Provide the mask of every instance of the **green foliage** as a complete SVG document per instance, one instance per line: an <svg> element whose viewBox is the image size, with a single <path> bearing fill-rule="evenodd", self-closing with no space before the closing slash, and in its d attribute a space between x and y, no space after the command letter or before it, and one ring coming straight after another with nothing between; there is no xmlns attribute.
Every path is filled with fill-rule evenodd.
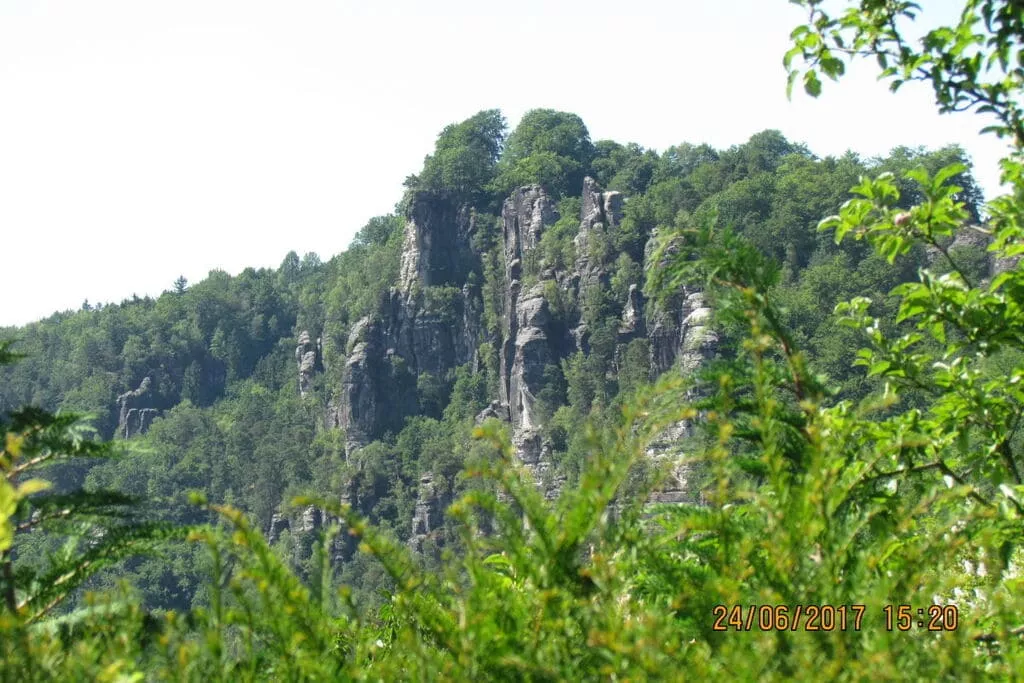
<svg viewBox="0 0 1024 683"><path fill-rule="evenodd" d="M487 397L495 394L488 391L487 382L487 373L473 373L468 366L461 366L455 370L455 379L450 398L445 409L445 420L452 422L457 422L475 417L488 404Z"/></svg>
<svg viewBox="0 0 1024 683"><path fill-rule="evenodd" d="M506 148L498 165L498 173L493 189L504 196L517 187L535 183L541 185L556 198L577 194L594 156L594 149L586 127L578 115L546 109L535 109L526 113L508 139Z"/></svg>
<svg viewBox="0 0 1024 683"><path fill-rule="evenodd" d="M603 140L595 144L595 156L592 166L594 176L600 185L610 190L620 191L633 195L643 194L648 188L658 171L660 163L658 155L653 150L645 150L634 142L624 146L612 141Z"/></svg>
<svg viewBox="0 0 1024 683"><path fill-rule="evenodd" d="M631 341L626 345L618 365L617 377L619 388L619 394L625 396L631 396L651 381L650 354L651 354L650 343L646 338L639 338Z"/></svg>
<svg viewBox="0 0 1024 683"><path fill-rule="evenodd" d="M447 397L446 385L430 373L421 373L417 379L416 392L419 403L419 414L439 418L444 409Z"/></svg>
<svg viewBox="0 0 1024 683"><path fill-rule="evenodd" d="M963 165L964 169L949 177L947 182L960 188L954 195L955 200L963 203L970 219L975 222L980 221L982 203L982 193L969 172L970 159L962 148L954 145L928 152L920 148L914 149L899 147L892 150L887 158L875 160L872 171L877 174L892 173L900 195L899 207L906 209L924 203L926 199L916 182L906 175L909 171L921 167L932 177L943 168L957 164Z"/></svg>
<svg viewBox="0 0 1024 683"><path fill-rule="evenodd" d="M621 304L626 301L630 285L642 284L643 275L641 266L627 253L621 253L613 265L613 273L610 279L610 294L612 300Z"/></svg>
<svg viewBox="0 0 1024 683"><path fill-rule="evenodd" d="M146 521L130 515L137 500L113 490L54 490L51 482L30 476L60 463L81 459L109 458L113 453L111 445L97 442L82 416L72 413L52 414L39 408L25 407L0 417L0 430L4 440L0 452L0 547L0 617L5 624L24 625L41 621L96 572L130 555L151 550L162 541L179 533L165 523ZM64 536L63 548L49 554L45 561L26 562L20 556L27 547L19 541L29 533L56 532ZM6 342L0 346L0 363L10 363L15 357Z"/></svg>
<svg viewBox="0 0 1024 683"><path fill-rule="evenodd" d="M309 317L324 327L324 359L326 365L336 367L345 350L351 328L358 320L374 311L388 290L398 278L404 221L399 215L372 218L355 237L351 248L335 257L327 266L331 272L323 282L310 282L309 298L322 297L319 301L309 303L310 307L322 307L322 311L313 311ZM311 329L318 329L315 323Z"/></svg>
<svg viewBox="0 0 1024 683"><path fill-rule="evenodd" d="M481 262L483 274L483 284L481 288L481 294L483 301L483 321L486 332L494 338L498 337L503 310L503 303L506 292L504 250L500 237L501 223L496 219L492 222L482 221L483 228L478 236L478 251L481 255Z"/></svg>
<svg viewBox="0 0 1024 683"><path fill-rule="evenodd" d="M471 201L481 198L484 189L494 177L495 167L502 150L506 126L504 118L498 110L485 110L460 123L447 126L438 137L434 153L425 157L423 169L419 176L412 176L405 182L408 188L450 192L461 201Z"/></svg>
<svg viewBox="0 0 1024 683"><path fill-rule="evenodd" d="M423 289L423 305L426 312L440 316L453 322L457 303L461 294L460 288L452 286L430 286Z"/></svg>
<svg viewBox="0 0 1024 683"><path fill-rule="evenodd" d="M493 110L446 129L413 186L493 209L501 183L544 182L554 194L571 193L585 171L630 195L621 226L592 234L592 256L608 286L585 287L578 302L555 280L544 281L552 341L565 338L580 321L587 350L545 367L536 402L563 491L547 501L495 420L475 429L475 417L497 393L504 268L496 223L483 219L476 235L487 335L473 364L436 378L394 354L384 369L396 398L419 401L419 416L391 418L383 438L353 451L341 430L323 427L324 386L300 399L294 377L294 332L323 333L328 366L339 372L351 326L377 308L397 276L403 221L394 215L371 220L346 252L327 263L289 253L279 270L221 274L162 297L62 314L20 331L28 359L3 371L0 467L0 654L4 676L17 680L639 680L682 677L740 680L1013 679L1024 666L1022 565L1024 365L1024 167L1019 107L1020 76L1010 57L1022 37L1019 8L1012 2L968 0L958 26L933 29L917 51L895 28L914 4L858 2L834 19L814 0L809 23L792 34L809 93L820 92L819 74L842 76L842 54L875 56L888 79L931 79L941 108L986 107L1017 146L1002 166L1011 194L992 201L984 211L961 149L895 150L886 159L818 158L770 130L724 152L683 143L661 154L607 141L593 146L578 116L539 109L525 116L499 162L504 122ZM654 317L680 315L681 292L700 287L715 311L721 358L690 378L669 371L651 387L652 342L619 333L621 307L632 284L643 284ZM55 407L101 408L100 429L110 431L112 398L150 376L162 415L121 460L88 467L70 460L110 453L72 414L13 408L31 400ZM526 271L572 265L580 204L565 198ZM747 627L715 614L717 606L769 606L773 628ZM837 629L811 630L795 606L847 605ZM460 289L423 288L427 312L454 321ZM261 534L275 512L319 520L319 530L281 530L273 546ZM957 629L915 628L917 609L956 607ZM140 587L68 600L89 576L92 588L107 588L121 575ZM694 502L653 506L651 492L680 483ZM135 558L101 578L96 570L159 541L160 558ZM59 460L50 490L22 473ZM910 630L886 623L885 608L911 607ZM413 509L428 516L427 534L410 530ZM187 505L181 495L192 487L206 492ZM15 356L10 343L0 343L0 363ZM135 496L151 497L153 508L132 508ZM290 509L281 501L310 488Z"/></svg>
<svg viewBox="0 0 1024 683"><path fill-rule="evenodd" d="M574 240L578 232L580 221L581 203L578 197L566 197L558 202L558 220L544 232L541 238L538 251L546 265L563 271L573 266L576 256Z"/></svg>
<svg viewBox="0 0 1024 683"><path fill-rule="evenodd" d="M866 0L846 2L847 8L839 14L830 13L816 0L797 0L797 4L809 7L808 23L792 31L793 47L785 54L784 63L789 72L787 91L802 76L805 92L816 98L821 92L821 74L837 81L845 72L845 58L868 57L876 60L881 72L880 77L889 81L890 89L895 92L907 82L922 81L931 83L939 112L974 111L991 116L999 122L982 130L1010 138L1016 148L1024 147L1024 111L1018 96L1024 87L1024 69L1019 60L1020 38L1024 31L1024 20L1018 4L1012 0L966 0L954 26L941 25L928 31L917 46L895 26L922 13L919 4L905 0L881 4ZM798 58L804 67L803 72L794 62Z"/></svg>

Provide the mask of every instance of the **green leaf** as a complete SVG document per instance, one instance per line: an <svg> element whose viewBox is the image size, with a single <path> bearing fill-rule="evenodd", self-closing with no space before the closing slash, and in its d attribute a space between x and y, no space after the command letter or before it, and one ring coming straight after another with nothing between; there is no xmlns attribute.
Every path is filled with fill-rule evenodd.
<svg viewBox="0 0 1024 683"><path fill-rule="evenodd" d="M792 99L792 91L795 81L799 75L799 72L795 70L790 70L787 76L786 93L787 99Z"/></svg>
<svg viewBox="0 0 1024 683"><path fill-rule="evenodd" d="M821 94L822 86L815 70L808 70L804 76L804 88L806 93L812 97L816 98Z"/></svg>
<svg viewBox="0 0 1024 683"><path fill-rule="evenodd" d="M868 373L869 377L885 373L891 366L891 362L883 360L873 363L870 367Z"/></svg>
<svg viewBox="0 0 1024 683"><path fill-rule="evenodd" d="M51 485L49 481L38 479L32 479L21 483L18 488L18 497L26 497L38 492L49 489Z"/></svg>
<svg viewBox="0 0 1024 683"><path fill-rule="evenodd" d="M944 167L937 172L932 181L932 187L937 188L943 185L950 179L957 175L968 171L968 167L962 163L955 163Z"/></svg>

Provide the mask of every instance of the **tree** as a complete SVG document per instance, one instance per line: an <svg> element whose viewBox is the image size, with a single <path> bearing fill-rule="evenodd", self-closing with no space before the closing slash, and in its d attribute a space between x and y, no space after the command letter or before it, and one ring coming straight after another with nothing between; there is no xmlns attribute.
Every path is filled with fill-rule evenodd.
<svg viewBox="0 0 1024 683"><path fill-rule="evenodd" d="M547 109L535 109L526 113L508 139L506 148L498 165L498 176L495 182L495 189L502 194L507 194L517 187L533 183L542 184L555 198L580 193L583 178L589 171L595 152L587 128L578 115Z"/></svg>
<svg viewBox="0 0 1024 683"><path fill-rule="evenodd" d="M657 154L634 143L630 143L624 146L610 141L599 141L595 146L595 153L592 165L592 172L600 185L608 189L626 192L631 195L638 195L645 192L658 171L660 160Z"/></svg>
<svg viewBox="0 0 1024 683"><path fill-rule="evenodd" d="M690 143L682 143L666 149L662 156L664 167L663 174L668 177L677 177L690 175L701 164L718 162L719 153L709 145L705 144L694 145Z"/></svg>
<svg viewBox="0 0 1024 683"><path fill-rule="evenodd" d="M499 110L485 110L460 123L447 126L438 137L434 153L425 158L422 173L407 179L406 184L409 188L449 192L462 202L480 199L484 189L493 178L495 166L502 151L506 126L504 118Z"/></svg>
<svg viewBox="0 0 1024 683"><path fill-rule="evenodd" d="M579 476L550 501L537 489L535 475L550 461L522 465L506 429L493 419L480 426L474 447L462 442L486 396L469 371L458 373L443 420L421 417L389 425L397 435L345 455L341 431L318 428L291 386L269 387L244 373L259 345L263 363L293 371L291 337L263 346L275 297L257 272L196 285L181 305L195 306L197 346L212 345L240 370L227 399L211 409L180 405L152 428L147 456L93 471L170 492L209 480L216 495L240 501L245 511L196 499L198 513L220 520L191 535L210 555L206 604L185 614L145 620L130 598L30 629L8 613L0 614L0 657L7 677L72 679L327 680L648 680L669 676L737 680L1013 679L1024 667L1022 557L1024 366L1024 173L1019 146L1003 165L1013 194L990 203L987 223L970 227L966 168L951 157L932 166L914 157L876 178L856 159L816 160L768 135L753 145L699 161L683 178L668 165L635 210L631 244L657 225L645 286L655 311L679 310L680 287L701 288L723 334L722 357L693 376L672 371L647 388L652 349L638 339L622 347L617 301L587 290L581 302L593 351L547 368L543 402L571 401L553 415L548 436L566 445ZM371 308L358 297L383 294L397 271L393 236L331 260L331 332L344 342L350 319ZM261 533L281 494L298 483L314 431L322 497L299 497L293 504L326 522L323 535L300 549L297 533L271 548ZM430 520L452 492L446 525L452 539L439 571L430 570L403 542L414 507ZM841 394L806 338L831 324L850 334L826 337L834 344L866 343L854 357L862 391ZM155 307L143 301L123 307L118 336L141 365L164 329L143 314ZM992 248L993 263L965 265L950 240L979 234ZM828 241L807 238L810 214L846 199L848 175L862 175L844 206L822 224ZM415 399L416 377L396 357L387 391ZM684 483L694 499L657 506L649 497L663 481ZM863 0L843 20L869 22L900 4ZM364 552L343 562L344 589L332 592L330 555L349 553L356 539ZM69 316L40 331L38 346L54 358ZM764 248L775 241L814 251L781 265ZM31 503L9 480L3 496L16 499L17 524L32 520ZM639 259L621 259L609 274L621 294ZM103 362L103 345L79 343L80 355ZM814 23L794 33L798 42L829 24L813 14ZM1020 3L971 3L967 6L1012 12ZM278 551L301 551L302 569L289 566ZM424 375L422 395L436 394L441 384ZM556 240L541 243L559 253L567 235L552 231ZM497 349L480 353L496 377ZM819 309L851 295L832 317ZM22 448L14 429L3 456ZM715 223L715 204L732 220ZM617 365L620 396L611 399ZM1020 30L1004 39L1020 45Z"/></svg>
<svg viewBox="0 0 1024 683"><path fill-rule="evenodd" d="M364 227L359 230L353 239L353 246L382 246L397 233L401 233L403 222L401 216L392 215L378 216L370 219Z"/></svg>
<svg viewBox="0 0 1024 683"><path fill-rule="evenodd" d="M26 478L45 467L73 459L106 457L112 454L112 445L94 440L82 416L72 413L53 414L27 406L0 416L0 431L4 438L0 452L0 618L12 616L27 624L40 621L97 571L127 556L148 550L176 533L167 524L133 521L127 513L136 500L116 491L49 491L53 484L41 478ZM68 535L64 547L49 556L48 562L33 566L17 560L18 539L28 533L46 528L58 530ZM19 356L10 350L12 343L4 340L0 345L0 364L8 364Z"/></svg>
<svg viewBox="0 0 1024 683"><path fill-rule="evenodd" d="M905 210L925 200L916 183L906 178L905 173L920 166L933 176L943 168L955 164L961 164L966 168L948 181L962 188L954 199L963 202L970 219L975 222L980 222L983 199L981 191L971 175L971 163L965 151L957 146L949 146L930 152L920 149L912 149L901 146L893 149L886 158L877 159L872 166L872 172L879 174L887 172L892 173L900 193L900 204Z"/></svg>
<svg viewBox="0 0 1024 683"><path fill-rule="evenodd" d="M945 113L973 110L994 117L997 123L983 130L1011 140L1016 150L1024 147L1024 103L1019 99L1024 86L1024 67L1020 62L1020 40L1024 32L1024 14L1016 0L965 0L956 25L943 25L930 30L916 47L897 27L904 21L913 21L922 10L918 3L907 0L880 3L869 0L845 3L847 10L837 15L825 10L819 0L793 0L808 10L808 22L792 31L793 45L783 58L788 74L787 93L801 76L805 91L814 98L822 92L820 74L836 81L845 73L845 59L870 58L877 61L881 78L888 80L894 93L908 80L931 83L939 111Z"/></svg>
<svg viewBox="0 0 1024 683"><path fill-rule="evenodd" d="M183 294L187 289L188 283L187 279L182 275L177 278L174 282L175 293L179 294Z"/></svg>

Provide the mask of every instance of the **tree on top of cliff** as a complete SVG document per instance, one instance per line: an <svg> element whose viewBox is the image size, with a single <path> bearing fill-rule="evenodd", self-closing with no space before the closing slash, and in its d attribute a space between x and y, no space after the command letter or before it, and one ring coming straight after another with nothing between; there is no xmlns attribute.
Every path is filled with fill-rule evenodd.
<svg viewBox="0 0 1024 683"><path fill-rule="evenodd" d="M542 185L549 193L560 197L579 193L584 176L588 173L595 154L595 148L591 142L589 132L580 117L575 114L546 109L535 109L526 113L509 138L505 151L498 165L498 175L492 189L503 195L520 186L535 183Z"/></svg>
<svg viewBox="0 0 1024 683"><path fill-rule="evenodd" d="M950 145L940 149L927 152L919 147L915 149L902 146L894 148L886 159L877 159L874 170L878 173L891 172L896 177L895 181L900 193L900 207L907 209L924 201L924 196L919 187L904 175L915 167L923 167L929 174L934 175L942 168L954 164L962 164L966 166L966 170L957 174L950 179L952 183L962 188L956 195L956 199L963 202L972 222L980 222L981 210L984 200L981 190L976 183L970 170L972 166L970 158L962 148L956 145Z"/></svg>
<svg viewBox="0 0 1024 683"><path fill-rule="evenodd" d="M652 150L647 150L635 143L622 144L609 140L600 140L595 145L595 153L590 175L597 180L598 184L609 190L621 191L631 195L637 195L645 193L659 171L660 157Z"/></svg>
<svg viewBox="0 0 1024 683"><path fill-rule="evenodd" d="M471 202L484 196L484 189L494 178L495 168L502 151L507 126L504 117L498 109L482 111L460 123L447 125L436 141L434 153L425 157L422 173L408 177L405 183L408 188L450 193L458 200Z"/></svg>

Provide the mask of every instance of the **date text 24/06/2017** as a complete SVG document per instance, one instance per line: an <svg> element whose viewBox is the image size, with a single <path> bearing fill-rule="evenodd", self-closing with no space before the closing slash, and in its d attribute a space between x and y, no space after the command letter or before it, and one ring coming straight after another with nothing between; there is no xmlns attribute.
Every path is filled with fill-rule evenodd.
<svg viewBox="0 0 1024 683"><path fill-rule="evenodd" d="M797 631L860 631L867 608L864 604L836 605L754 605L716 605L712 611L714 622L712 628L717 631L780 631L784 630ZM932 605L915 610L909 605L887 605L882 609L886 630L909 631L915 627L935 631L955 631L959 624L959 612L955 605Z"/></svg>

